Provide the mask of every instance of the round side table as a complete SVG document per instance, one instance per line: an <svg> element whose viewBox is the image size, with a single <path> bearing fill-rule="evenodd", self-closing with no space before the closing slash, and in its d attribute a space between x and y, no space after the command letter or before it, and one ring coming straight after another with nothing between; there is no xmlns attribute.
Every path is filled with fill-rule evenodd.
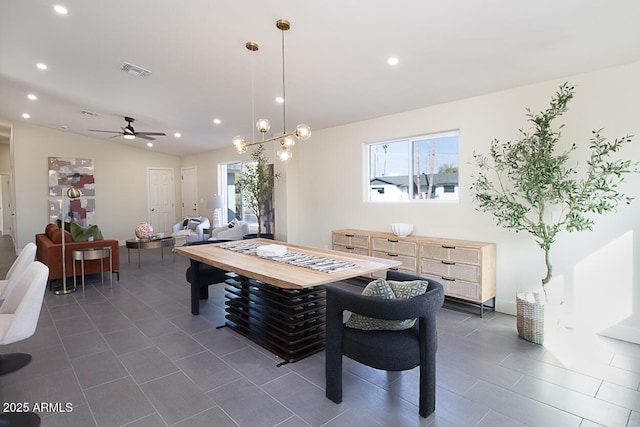
<svg viewBox="0 0 640 427"><path fill-rule="evenodd" d="M101 272L101 283L104 284L104 269L102 260L109 257L109 267L110 287L112 288L113 281L112 274L112 254L111 247L107 246L105 247L95 248L77 249L72 251L74 283L74 289L76 286L76 261L81 261L82 286L83 294L85 289L85 277L84 262L91 260L100 260Z"/></svg>
<svg viewBox="0 0 640 427"><path fill-rule="evenodd" d="M164 259L164 247L173 247L175 243L174 237L163 237L165 238L149 239L150 240L130 239L126 240L126 247L128 250L128 262L130 265L130 249L136 249L138 253L138 267L140 267L140 250L145 249L155 249L159 248L161 251L161 256L162 262Z"/></svg>

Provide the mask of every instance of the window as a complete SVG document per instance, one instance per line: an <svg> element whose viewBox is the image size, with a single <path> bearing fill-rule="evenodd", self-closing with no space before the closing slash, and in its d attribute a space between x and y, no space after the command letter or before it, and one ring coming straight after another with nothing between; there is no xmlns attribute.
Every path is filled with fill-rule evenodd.
<svg viewBox="0 0 640 427"><path fill-rule="evenodd" d="M244 205L244 203L240 188L236 184L238 175L249 166L256 162L237 162L219 165L220 177L219 181L221 186L220 191L226 201L227 211L222 213L222 222L228 222L234 218L246 221L249 226L249 233L257 233L258 227L258 222L254 213Z"/></svg>
<svg viewBox="0 0 640 427"><path fill-rule="evenodd" d="M367 149L368 160L367 189L367 198L371 201L436 200L458 200L458 131L433 134L390 141L368 144Z"/></svg>

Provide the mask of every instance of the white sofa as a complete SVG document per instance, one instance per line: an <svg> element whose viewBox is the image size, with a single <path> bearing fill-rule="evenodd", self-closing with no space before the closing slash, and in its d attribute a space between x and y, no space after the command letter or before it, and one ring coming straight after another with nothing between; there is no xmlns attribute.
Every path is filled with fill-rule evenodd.
<svg viewBox="0 0 640 427"><path fill-rule="evenodd" d="M244 221L232 220L230 223L217 228L213 229L211 233L211 237L207 240L211 241L234 240L242 240L244 235L249 233L249 227L248 223Z"/></svg>
<svg viewBox="0 0 640 427"><path fill-rule="evenodd" d="M206 232L211 226L208 218L200 216L201 217L185 217L181 222L177 223L173 226L173 230L172 237L176 238L176 241L184 239L185 244L190 242L206 240L209 236Z"/></svg>

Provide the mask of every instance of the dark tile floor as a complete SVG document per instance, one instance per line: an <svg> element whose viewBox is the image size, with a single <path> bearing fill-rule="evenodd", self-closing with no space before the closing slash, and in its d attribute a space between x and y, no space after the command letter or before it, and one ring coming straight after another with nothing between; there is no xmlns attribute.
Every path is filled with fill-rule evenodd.
<svg viewBox="0 0 640 427"><path fill-rule="evenodd" d="M33 355L33 363L20 371L0 378L0 402L58 403L72 411L43 410L42 426L130 426L248 426L350 426L546 426L640 426L640 346L610 339L569 334L552 346L541 347L517 338L514 317L493 312L481 318L442 308L437 316L439 331L437 409L427 420L417 416L417 372L390 373L374 370L345 359L343 404L336 405L324 397L324 354L317 354L297 363L276 367L278 358L227 329L216 329L223 321L223 285L211 286L209 300L202 302L200 317L189 314L189 289L183 275L189 262L180 256L166 256L162 264L158 251L143 251L141 269L136 260L128 266L126 249L121 248L121 276L112 288L90 275L88 290L61 297L47 292L37 331L33 338L1 348L0 352L25 351ZM4 275L15 256L8 237L0 238L0 276Z"/></svg>

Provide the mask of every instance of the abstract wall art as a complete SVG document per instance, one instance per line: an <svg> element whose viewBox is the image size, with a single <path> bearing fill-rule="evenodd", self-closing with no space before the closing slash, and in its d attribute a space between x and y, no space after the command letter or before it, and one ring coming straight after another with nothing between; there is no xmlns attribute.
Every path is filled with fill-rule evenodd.
<svg viewBox="0 0 640 427"><path fill-rule="evenodd" d="M65 195L64 220L77 222L84 226L95 224L95 190L94 163L92 159L48 157L48 171L49 221L54 222L61 218L62 191L67 191L70 186L80 189L81 198L70 200Z"/></svg>

